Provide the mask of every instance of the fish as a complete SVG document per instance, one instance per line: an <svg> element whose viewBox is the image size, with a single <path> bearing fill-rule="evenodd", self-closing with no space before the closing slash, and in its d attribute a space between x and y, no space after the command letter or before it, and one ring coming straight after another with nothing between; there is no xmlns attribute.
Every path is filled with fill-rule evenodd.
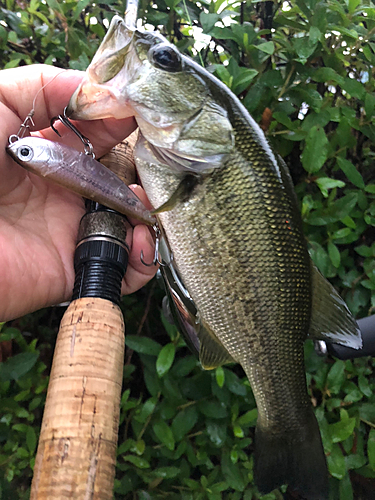
<svg viewBox="0 0 375 500"><path fill-rule="evenodd" d="M231 361L241 364L249 380L257 403L258 415L255 433L254 480L263 495L286 483L309 500L325 500L329 494L328 471L318 425L307 390L304 362L304 343L307 337L339 343L357 349L362 345L360 330L344 301L312 263L303 232L301 215L290 174L285 164L269 144L263 132L236 96L212 74L185 55L158 33L136 30L130 35L121 18L115 17L101 47L102 56L95 57L95 73L90 67L69 102L66 114L75 120L134 115L140 131L134 154L138 174L156 215L174 263L168 261L165 273L174 284L170 293L180 314L180 323L187 325L187 335L199 355L202 366L209 370ZM107 57L111 58L111 72L106 76ZM112 70L118 54L117 74Z"/></svg>
<svg viewBox="0 0 375 500"><path fill-rule="evenodd" d="M37 175L77 193L86 198L93 200L127 216L135 218L149 225L155 225L156 219L127 185L115 174L101 163L90 156L80 152L68 146L42 138L29 136L18 140L10 144L7 148L7 152L19 165Z"/></svg>

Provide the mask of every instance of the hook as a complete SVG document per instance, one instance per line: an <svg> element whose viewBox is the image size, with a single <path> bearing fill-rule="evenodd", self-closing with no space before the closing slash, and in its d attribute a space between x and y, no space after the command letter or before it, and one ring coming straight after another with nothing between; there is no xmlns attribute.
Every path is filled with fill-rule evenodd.
<svg viewBox="0 0 375 500"><path fill-rule="evenodd" d="M95 159L95 155L94 153L93 146L89 139L82 134L73 124L66 115L66 109L65 107L63 115L59 115L51 119L50 125L54 132L61 137L61 135L58 131L54 126L54 123L58 120L60 121L76 135L77 135L83 144L85 154L92 156L93 159Z"/></svg>
<svg viewBox="0 0 375 500"><path fill-rule="evenodd" d="M161 236L161 232L160 229L156 223L152 228L154 230L155 234L155 246L154 257L151 263L147 263L144 261L144 257L143 250L141 250L140 261L141 259L142 264L148 267L155 266L158 264L163 267L163 266L166 266L160 258L159 253L159 248Z"/></svg>

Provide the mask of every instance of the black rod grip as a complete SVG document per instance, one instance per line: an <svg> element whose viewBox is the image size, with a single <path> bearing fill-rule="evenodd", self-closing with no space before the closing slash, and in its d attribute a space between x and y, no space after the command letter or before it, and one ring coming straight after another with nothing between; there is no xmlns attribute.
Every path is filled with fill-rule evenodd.
<svg viewBox="0 0 375 500"><path fill-rule="evenodd" d="M124 216L97 204L91 205L91 211L84 215L80 222L78 241L74 257L75 279L72 300L85 297L94 297L106 299L119 305L121 297L121 284L127 268L129 247L126 242L127 230Z"/></svg>
<svg viewBox="0 0 375 500"><path fill-rule="evenodd" d="M122 279L126 271L128 259L128 253L126 248L122 246L119 242L97 237L97 239L88 239L84 241L77 247L74 258L74 265L76 274L73 292L73 300L84 297L98 297L109 300L118 305L121 297L121 287Z"/></svg>

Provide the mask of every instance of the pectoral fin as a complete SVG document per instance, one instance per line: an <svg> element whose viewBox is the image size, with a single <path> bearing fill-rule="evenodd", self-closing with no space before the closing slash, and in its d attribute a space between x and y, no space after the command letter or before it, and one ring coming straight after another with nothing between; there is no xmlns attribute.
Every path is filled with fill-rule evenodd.
<svg viewBox="0 0 375 500"><path fill-rule="evenodd" d="M170 198L164 203L159 207L151 212L153 216L159 213L172 210L176 205L177 203L186 201L189 197L192 192L199 181L199 178L195 175L191 174L187 174L180 182L178 186Z"/></svg>
<svg viewBox="0 0 375 500"><path fill-rule="evenodd" d="M321 274L315 266L311 263L312 275L312 312L310 325L309 336L315 340L322 340L337 343L354 349L358 349L362 347L362 340L360 330L355 319L352 315L343 299L339 295L334 288Z"/></svg>

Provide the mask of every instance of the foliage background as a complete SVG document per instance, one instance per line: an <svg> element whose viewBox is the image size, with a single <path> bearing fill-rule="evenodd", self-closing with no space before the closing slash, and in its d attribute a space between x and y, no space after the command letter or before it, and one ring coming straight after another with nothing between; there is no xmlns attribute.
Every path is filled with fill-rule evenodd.
<svg viewBox="0 0 375 500"><path fill-rule="evenodd" d="M140 19L161 31L181 49L209 68L237 94L285 159L291 171L301 205L306 236L313 259L323 274L333 282L358 318L375 312L375 224L374 121L375 5L372 1L350 0L275 2L246 2L194 0L140 0ZM253 435L257 412L252 392L240 367L236 366L205 373L188 351L175 328L161 315L162 291L155 281L135 295L122 299L127 328L126 350L115 498L163 499L260 499L252 479ZM372 499L375 491L375 398L374 365L371 358L345 361L316 357L311 341L306 343L307 382L322 434L331 477L331 500ZM0 377L0 498L29 498L29 489L55 337L63 310L57 308L40 311L2 326ZM66 68L85 69L95 52L113 14L125 11L125 1L105 0L95 4L86 0L4 1L0 2L0 62L2 69L40 62ZM292 492L284 490L261 497L265 500L298 499Z"/></svg>

